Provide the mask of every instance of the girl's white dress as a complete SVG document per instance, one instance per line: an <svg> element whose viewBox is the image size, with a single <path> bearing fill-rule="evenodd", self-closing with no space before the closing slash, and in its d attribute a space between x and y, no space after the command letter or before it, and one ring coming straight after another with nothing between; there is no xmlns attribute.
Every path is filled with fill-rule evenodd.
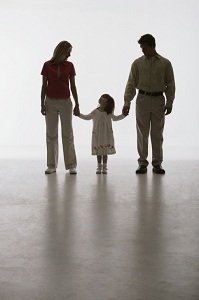
<svg viewBox="0 0 199 300"><path fill-rule="evenodd" d="M93 120L92 142L92 155L106 155L115 154L116 152L115 148L113 131L112 126L112 120L117 121L121 120L125 118L125 115L122 114L117 116L112 113L113 114L108 114L104 111L100 111L99 109L94 109L91 113L87 115L81 114L78 116L82 119L87 120Z"/></svg>

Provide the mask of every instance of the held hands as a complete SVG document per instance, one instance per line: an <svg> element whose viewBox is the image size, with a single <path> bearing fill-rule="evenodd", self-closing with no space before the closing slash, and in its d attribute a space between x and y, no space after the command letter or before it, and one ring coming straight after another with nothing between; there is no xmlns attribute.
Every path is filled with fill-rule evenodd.
<svg viewBox="0 0 199 300"><path fill-rule="evenodd" d="M73 113L75 116L79 116L80 114L79 106L77 104L74 108Z"/></svg>
<svg viewBox="0 0 199 300"><path fill-rule="evenodd" d="M75 106L73 112L73 113L75 116L79 116L80 114L79 106ZM42 105L41 108L41 113L42 115L46 115L46 109L45 105Z"/></svg>
<svg viewBox="0 0 199 300"><path fill-rule="evenodd" d="M130 109L131 108L127 106L123 106L122 112L126 117L129 113Z"/></svg>
<svg viewBox="0 0 199 300"><path fill-rule="evenodd" d="M168 107L166 105L164 109L165 115L169 115L172 111L172 107Z"/></svg>

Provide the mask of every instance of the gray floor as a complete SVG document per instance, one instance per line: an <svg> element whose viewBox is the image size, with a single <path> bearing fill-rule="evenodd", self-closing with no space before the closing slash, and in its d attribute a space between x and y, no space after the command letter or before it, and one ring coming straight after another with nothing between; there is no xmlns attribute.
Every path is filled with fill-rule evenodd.
<svg viewBox="0 0 199 300"><path fill-rule="evenodd" d="M164 165L167 175L160 175L152 174L150 166L146 175L135 175L136 161L122 160L110 160L108 175L95 175L95 160L79 161L78 175L69 175L60 163L57 173L52 175L44 175L45 161L41 160L1 160L0 186L0 300L146 300L199 300L199 161L167 161Z"/></svg>

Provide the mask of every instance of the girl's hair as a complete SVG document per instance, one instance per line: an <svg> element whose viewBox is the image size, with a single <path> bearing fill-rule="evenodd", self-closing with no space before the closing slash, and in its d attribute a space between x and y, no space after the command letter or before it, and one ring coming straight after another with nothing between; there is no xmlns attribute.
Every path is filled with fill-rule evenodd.
<svg viewBox="0 0 199 300"><path fill-rule="evenodd" d="M107 102L105 107L104 110L105 112L106 110L107 114L109 114L113 113L115 107L115 103L113 98L108 94L103 94L101 97L105 98L106 100L107 98Z"/></svg>
<svg viewBox="0 0 199 300"><path fill-rule="evenodd" d="M65 41L61 41L56 47L54 50L53 55L52 59L51 57L51 62L56 63L54 64L59 64L61 60L62 55L65 54L71 50L72 46L69 42Z"/></svg>

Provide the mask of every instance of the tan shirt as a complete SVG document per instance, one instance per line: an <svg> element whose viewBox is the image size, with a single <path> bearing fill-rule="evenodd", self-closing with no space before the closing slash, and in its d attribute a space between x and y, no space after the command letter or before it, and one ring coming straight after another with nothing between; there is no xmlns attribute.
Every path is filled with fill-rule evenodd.
<svg viewBox="0 0 199 300"><path fill-rule="evenodd" d="M149 58L142 56L134 61L132 65L126 87L124 97L124 105L130 107L131 102L136 94L136 88L147 92L164 92L166 97L166 106L171 107L173 103L175 96L175 83L173 69L170 61L158 54L156 56Z"/></svg>

